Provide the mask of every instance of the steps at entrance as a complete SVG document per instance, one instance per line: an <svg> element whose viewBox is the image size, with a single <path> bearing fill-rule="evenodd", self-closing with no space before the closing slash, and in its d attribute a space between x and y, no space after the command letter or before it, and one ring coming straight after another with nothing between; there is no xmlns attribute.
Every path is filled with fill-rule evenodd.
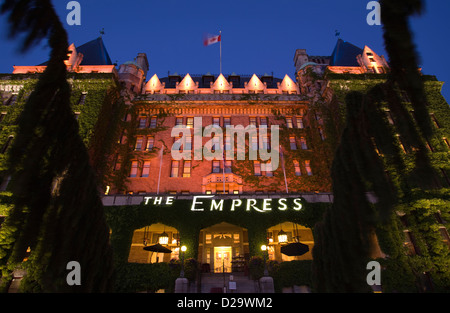
<svg viewBox="0 0 450 313"><path fill-rule="evenodd" d="M251 279L247 276L242 273L225 273L225 275L222 273L202 273L201 280L201 293L212 293L223 292L224 283L225 281L226 291L228 293L255 293L259 292L258 283ZM236 283L236 290L229 289L230 284L229 284L231 275L233 279L232 281Z"/></svg>

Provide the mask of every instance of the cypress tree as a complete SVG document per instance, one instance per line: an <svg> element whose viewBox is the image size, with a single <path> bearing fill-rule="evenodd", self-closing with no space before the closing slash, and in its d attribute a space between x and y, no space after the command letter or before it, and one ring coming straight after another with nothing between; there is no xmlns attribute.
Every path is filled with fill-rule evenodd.
<svg viewBox="0 0 450 313"><path fill-rule="evenodd" d="M409 195L414 188L431 189L439 188L435 171L431 164L423 138L428 139L433 133L427 107L427 101L421 76L418 69L417 58L407 18L412 14L421 12L423 8L422 0L381 0L381 10L386 50L389 55L391 71L386 82L375 86L366 93L352 92L347 95L346 102L347 113L346 126L342 134L334 159L331 171L333 184L334 202L331 208L327 210L322 221L315 228L315 246L313 250L313 267L315 290L321 292L366 292L370 290L366 282L366 265L372 255L371 251L376 247L374 240L377 225L392 223L393 208ZM398 133L415 154L414 169L409 173L405 170L405 166L396 143L398 138L390 131L381 108L383 103L387 103L395 121ZM395 184L391 184L385 172L386 168L377 153L377 148L397 173ZM397 94L399 89L407 92L414 110L414 121ZM375 195L378 203L372 205L365 195L371 190Z"/></svg>
<svg viewBox="0 0 450 313"><path fill-rule="evenodd" d="M2 227L1 232L11 235L9 241L3 241L0 246L0 261L3 266L21 263L29 247L32 253L26 264L27 274L22 282L21 289L26 292L103 292L112 290L114 273L112 259L112 253L109 243L109 230L105 221L102 204L97 187L97 179L90 164L87 150L78 133L78 125L70 106L70 86L65 78L67 73L65 63L68 53L68 42L67 35L52 5L50 0L17 0L3 2L0 12L9 14L10 36L14 38L22 32L26 35L21 47L24 52L46 37L51 50L50 59L45 71L41 74L36 87L29 97L18 120L18 130L9 155L9 165L14 206ZM66 267L70 261L77 261L81 267L81 285L69 286L65 280L70 271Z"/></svg>

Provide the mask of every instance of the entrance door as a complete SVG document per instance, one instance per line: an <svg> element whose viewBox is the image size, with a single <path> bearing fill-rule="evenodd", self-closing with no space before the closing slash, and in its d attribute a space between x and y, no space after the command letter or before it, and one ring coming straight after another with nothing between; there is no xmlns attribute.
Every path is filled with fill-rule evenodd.
<svg viewBox="0 0 450 313"><path fill-rule="evenodd" d="M220 247L214 247L214 272L217 273L227 272L231 272L232 246L224 246Z"/></svg>

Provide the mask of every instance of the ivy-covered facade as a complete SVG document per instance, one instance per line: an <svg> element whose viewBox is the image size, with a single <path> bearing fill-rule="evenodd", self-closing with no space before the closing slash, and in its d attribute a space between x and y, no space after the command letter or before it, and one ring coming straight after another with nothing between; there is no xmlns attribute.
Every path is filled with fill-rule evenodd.
<svg viewBox="0 0 450 313"><path fill-rule="evenodd" d="M277 291L296 285L308 286L313 291L329 290L317 269L323 270L336 255L325 254L323 236L332 237L320 224L332 206L336 192L352 198L347 184L333 185L332 170L346 127L349 114L348 97L353 93L369 94L388 80L389 64L368 47L360 49L338 39L335 51L328 57L307 55L305 50L297 49L294 59L297 74L294 80L287 75L283 78L266 75L189 75L169 74L167 78L148 75L149 65L145 54L140 53L136 59L116 67L110 64L83 65L73 46L67 79L71 87L71 105L78 122L80 135L89 152L91 163L97 174L99 192L102 196L114 255L117 291L131 292L162 289L173 291L175 278L179 275L181 258L185 260L186 277L197 282L202 273L240 272L257 279L263 275L262 259L269 258L269 274L274 277ZM441 93L442 83L432 76L423 76L431 122L435 125L433 135L426 143L430 160L437 173L436 188L431 191L408 187L409 180L414 180L415 151L397 129L403 125L391 117L386 98L377 98L382 117L374 115L396 141L390 141L390 148L395 150L396 160L390 159L393 154L384 154L385 143L370 140L390 182L386 187L400 190L399 199L392 213L376 225L371 239L376 243L369 256L383 265L382 288L383 292L408 291L449 291L449 241L448 235L450 170L449 154L450 110ZM2 186L0 215L7 218L11 195L8 191L8 148L15 136L16 120L39 77L40 73L18 73L29 69L16 69L16 73L0 75L0 148L0 175ZM229 149L239 151L239 138L226 133L227 126L255 127L254 137L249 130L243 138L244 159L223 157ZM372 192L375 185L368 179L363 182L371 208L377 206L377 199ZM288 256L282 248L300 242L308 248ZM395 92L408 112L413 110L406 93L397 88ZM222 137L208 133L208 125L217 125L222 131ZM167 254L151 250L158 242L170 250ZM270 158L259 152L251 160L250 150L267 152ZM341 171L356 167L361 164L346 164ZM368 271L362 268L354 272L363 275ZM213 152L214 158L206 159L206 152ZM174 152L184 153L181 160ZM182 149L175 148L178 140Z"/></svg>

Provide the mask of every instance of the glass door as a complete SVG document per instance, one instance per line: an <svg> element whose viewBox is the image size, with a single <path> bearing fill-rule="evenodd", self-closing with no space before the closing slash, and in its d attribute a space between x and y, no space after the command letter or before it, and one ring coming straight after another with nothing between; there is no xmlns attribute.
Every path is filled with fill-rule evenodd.
<svg viewBox="0 0 450 313"><path fill-rule="evenodd" d="M231 272L231 270L232 246L227 246L229 247L214 247L214 272L217 273L227 272Z"/></svg>

